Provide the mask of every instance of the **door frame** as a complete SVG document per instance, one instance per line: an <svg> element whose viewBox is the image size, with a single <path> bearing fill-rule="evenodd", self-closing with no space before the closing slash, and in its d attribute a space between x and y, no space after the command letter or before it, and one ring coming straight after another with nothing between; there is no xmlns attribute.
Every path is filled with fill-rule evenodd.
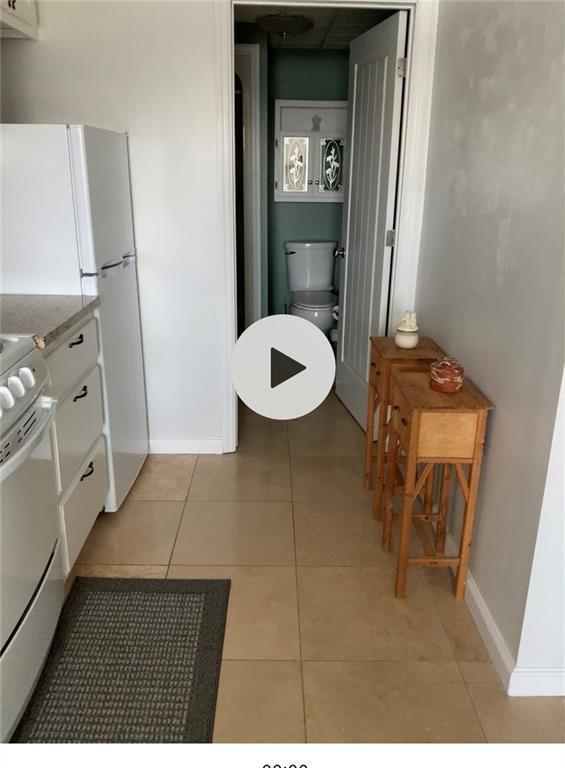
<svg viewBox="0 0 565 768"><path fill-rule="evenodd" d="M417 276L423 217L439 5L438 0L419 0L391 2L384 0L291 0L282 4L299 8L304 6L406 9L409 13L409 28L407 49L408 65L404 96L398 180L396 234L391 281L389 327L394 327L406 309L412 309L415 304ZM219 118L217 139L220 174L218 189L220 240L223 263L225 310L225 332L222 363L224 392L222 414L223 452L234 452L237 445L237 399L231 379L231 357L236 338L236 285L234 133L234 51L233 8L235 4L281 6L281 0L216 0L213 4L213 14L216 60L215 78Z"/></svg>
<svg viewBox="0 0 565 768"><path fill-rule="evenodd" d="M244 83L240 73L239 76L243 87L248 89L250 117L249 125L246 125L245 110L243 110L244 138L243 158L244 168L244 259L246 274L251 277L245 281L245 327L261 318L261 197L261 179L260 175L261 161L260 134L260 50L258 44L234 44L234 55L249 59L250 82ZM246 179L251 181L246 185Z"/></svg>

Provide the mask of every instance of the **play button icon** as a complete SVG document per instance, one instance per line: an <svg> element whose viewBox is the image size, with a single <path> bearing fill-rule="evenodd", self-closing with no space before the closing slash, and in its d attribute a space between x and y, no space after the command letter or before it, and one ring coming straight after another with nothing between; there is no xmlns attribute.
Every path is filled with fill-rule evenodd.
<svg viewBox="0 0 565 768"><path fill-rule="evenodd" d="M304 371L306 367L297 361L274 348L271 348L271 388L275 388L289 379Z"/></svg>
<svg viewBox="0 0 565 768"><path fill-rule="evenodd" d="M335 359L333 350L326 336L313 324L308 321L293 315L274 315L253 323L238 339L232 355L232 380L238 395L250 409L268 418L282 420L298 418L315 409L327 397L335 378Z"/></svg>

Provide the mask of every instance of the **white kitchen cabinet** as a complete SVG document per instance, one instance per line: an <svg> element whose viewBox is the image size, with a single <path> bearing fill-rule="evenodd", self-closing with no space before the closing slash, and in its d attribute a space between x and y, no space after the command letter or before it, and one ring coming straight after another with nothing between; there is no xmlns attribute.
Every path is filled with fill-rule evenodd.
<svg viewBox="0 0 565 768"><path fill-rule="evenodd" d="M59 504L59 511L61 526L66 532L63 548L63 564L67 574L72 568L97 517L103 508L108 489L108 476L105 437L100 437L96 444L84 461L79 470Z"/></svg>
<svg viewBox="0 0 565 768"><path fill-rule="evenodd" d="M95 366L71 391L59 407L55 420L55 430L57 441L58 458L60 471L61 490L67 487L87 453L102 432L103 426L101 385L99 366Z"/></svg>
<svg viewBox="0 0 565 768"><path fill-rule="evenodd" d="M275 159L274 202L343 202L343 184L345 141L347 125L347 101L314 101L276 100L275 105Z"/></svg>
<svg viewBox="0 0 565 768"><path fill-rule="evenodd" d="M24 38L37 39L38 35L38 16L36 0L0 0L0 31L2 37Z"/></svg>
<svg viewBox="0 0 565 768"><path fill-rule="evenodd" d="M93 317L88 323L72 334L48 357L48 363L51 376L51 395L59 399L74 385L84 372L96 365L98 354L97 326L96 321Z"/></svg>
<svg viewBox="0 0 565 768"><path fill-rule="evenodd" d="M103 436L104 421L101 370L97 361L99 357L97 318L91 317L69 330L53 350L48 350L46 360L51 376L50 395L58 400L57 412L52 431L58 487L58 504L64 569L66 575L71 570L97 516L104 507L109 485L106 439Z"/></svg>

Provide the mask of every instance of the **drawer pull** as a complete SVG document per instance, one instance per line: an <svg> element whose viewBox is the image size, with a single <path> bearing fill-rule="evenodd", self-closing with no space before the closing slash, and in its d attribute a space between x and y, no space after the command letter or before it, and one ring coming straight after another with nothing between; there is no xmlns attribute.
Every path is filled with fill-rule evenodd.
<svg viewBox="0 0 565 768"><path fill-rule="evenodd" d="M80 478L80 482L81 482L87 478L94 474L94 466L92 461L91 461L88 466L87 470L85 472Z"/></svg>
<svg viewBox="0 0 565 768"><path fill-rule="evenodd" d="M392 408L392 410L396 412L400 411L400 407L397 405L393 405Z"/></svg>
<svg viewBox="0 0 565 768"><path fill-rule="evenodd" d="M84 334L81 333L75 340L68 345L70 349L71 348L80 345L84 342Z"/></svg>
<svg viewBox="0 0 565 768"><path fill-rule="evenodd" d="M73 397L73 402L74 402L87 396L88 392L88 388L85 384L80 391L81 392Z"/></svg>
<svg viewBox="0 0 565 768"><path fill-rule="evenodd" d="M404 426L408 426L408 422L407 421L403 416L400 420L402 425Z"/></svg>

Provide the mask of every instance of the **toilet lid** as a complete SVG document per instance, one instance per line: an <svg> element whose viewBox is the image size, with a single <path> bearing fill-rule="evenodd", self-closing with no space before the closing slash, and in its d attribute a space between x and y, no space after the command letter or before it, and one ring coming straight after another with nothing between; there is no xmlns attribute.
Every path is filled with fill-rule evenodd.
<svg viewBox="0 0 565 768"><path fill-rule="evenodd" d="M333 293L329 291L298 291L293 294L293 304L298 307L309 309L324 309L333 308L337 302L337 296Z"/></svg>

